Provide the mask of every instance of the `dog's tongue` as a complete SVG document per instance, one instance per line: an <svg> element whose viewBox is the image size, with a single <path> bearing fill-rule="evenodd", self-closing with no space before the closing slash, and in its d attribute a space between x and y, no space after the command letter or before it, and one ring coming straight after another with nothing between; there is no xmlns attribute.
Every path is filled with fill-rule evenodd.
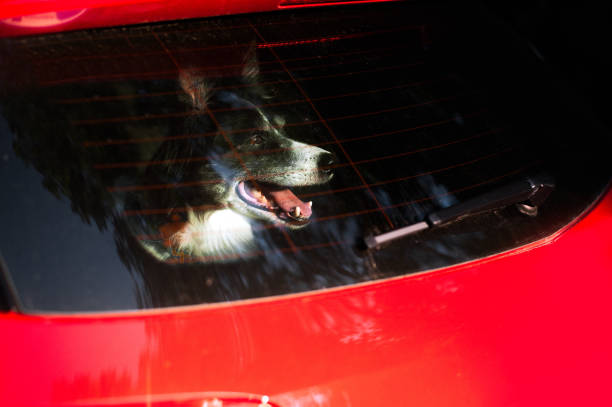
<svg viewBox="0 0 612 407"><path fill-rule="evenodd" d="M296 196L293 193L290 189L284 189L282 190L272 191L268 193L274 200L279 207L285 212L289 213L293 213L296 207L298 207L300 211L300 216L305 218L309 218L312 214L312 209L310 205L302 201Z"/></svg>

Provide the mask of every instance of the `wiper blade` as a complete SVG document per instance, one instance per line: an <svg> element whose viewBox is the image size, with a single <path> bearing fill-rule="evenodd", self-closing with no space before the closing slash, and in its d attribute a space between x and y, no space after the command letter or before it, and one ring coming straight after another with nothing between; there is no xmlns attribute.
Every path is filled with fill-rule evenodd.
<svg viewBox="0 0 612 407"><path fill-rule="evenodd" d="M546 174L539 174L503 186L458 204L438 211L428 215L425 220L411 225L378 235L371 235L364 238L365 247L372 249L390 241L427 229L442 225L464 217L517 204L517 208L522 212L530 216L537 216L537 209L546 199L555 188L554 179Z"/></svg>

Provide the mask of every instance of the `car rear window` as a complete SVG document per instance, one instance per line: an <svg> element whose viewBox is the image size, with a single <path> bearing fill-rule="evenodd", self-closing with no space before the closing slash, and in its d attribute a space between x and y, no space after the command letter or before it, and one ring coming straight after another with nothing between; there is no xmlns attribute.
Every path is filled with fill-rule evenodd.
<svg viewBox="0 0 612 407"><path fill-rule="evenodd" d="M550 235L579 216L600 195L609 179L597 142L602 131L575 98L567 97L554 72L505 31L472 10L394 3L271 13L64 33L44 36L7 39L0 41L0 177L2 185L0 249L25 311L88 311L160 307L238 300L321 289L434 269L491 255ZM381 234L426 220L427 216L536 174L554 179L555 189L534 216L527 216L512 205L480 213L367 250L362 245L364 237Z"/></svg>

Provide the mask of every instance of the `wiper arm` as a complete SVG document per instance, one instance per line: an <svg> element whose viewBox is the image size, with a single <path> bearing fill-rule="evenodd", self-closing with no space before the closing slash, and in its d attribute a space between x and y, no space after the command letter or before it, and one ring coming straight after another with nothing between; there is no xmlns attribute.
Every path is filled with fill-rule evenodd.
<svg viewBox="0 0 612 407"><path fill-rule="evenodd" d="M364 237L365 246L370 249L378 247L382 244L423 230L442 225L467 216L516 204L520 211L530 216L537 216L537 209L546 199L555 187L554 180L546 174L539 174L503 186L461 203L438 211L428 215L425 220L417 223L381 234Z"/></svg>

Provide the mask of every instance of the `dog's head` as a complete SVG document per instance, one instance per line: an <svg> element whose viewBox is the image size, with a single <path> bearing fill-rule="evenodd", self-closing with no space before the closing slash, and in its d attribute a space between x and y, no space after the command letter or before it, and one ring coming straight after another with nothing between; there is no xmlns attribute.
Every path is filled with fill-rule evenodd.
<svg viewBox="0 0 612 407"><path fill-rule="evenodd" d="M214 82L202 73L195 70L185 70L180 73L179 82L190 113L189 132L204 135L179 144L163 146L155 161L173 161L163 171L172 177L171 183L188 179L202 181L198 196L192 196L185 200L187 205L194 206L209 202L219 203L238 213L254 219L280 224L290 228L299 228L307 224L312 215L312 202L303 202L290 189L327 183L333 176L334 155L324 149L289 138L285 132L285 121L281 115L266 113L266 106L272 98L264 92L258 81L259 71L253 52L249 52L245 61L241 76L241 87L215 87Z"/></svg>
<svg viewBox="0 0 612 407"><path fill-rule="evenodd" d="M253 218L283 224L291 228L301 227L307 223L312 214L312 202L303 202L292 192L291 188L323 184L330 180L333 174L333 155L321 148L296 141L286 136L283 131L282 122L279 118L269 118L259 108L252 106L253 112L257 119L255 123L256 130L236 133L226 132L222 135L224 143L228 144L231 150L220 156L214 156L211 160L211 164L224 179L228 187L226 191L226 201L233 210ZM243 100L239 103L248 103Z"/></svg>

